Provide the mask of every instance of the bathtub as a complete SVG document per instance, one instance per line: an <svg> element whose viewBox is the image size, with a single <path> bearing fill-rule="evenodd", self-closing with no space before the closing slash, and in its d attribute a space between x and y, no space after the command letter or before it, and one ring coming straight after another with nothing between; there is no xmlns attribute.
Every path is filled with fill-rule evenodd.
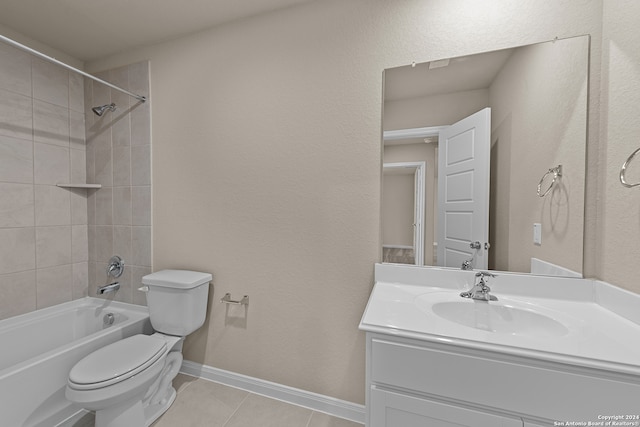
<svg viewBox="0 0 640 427"><path fill-rule="evenodd" d="M83 357L101 347L134 334L152 332L146 307L87 297L0 321L0 425L4 427L49 427L54 426L80 412L81 408L73 406L64 396L68 373L73 365Z"/></svg>

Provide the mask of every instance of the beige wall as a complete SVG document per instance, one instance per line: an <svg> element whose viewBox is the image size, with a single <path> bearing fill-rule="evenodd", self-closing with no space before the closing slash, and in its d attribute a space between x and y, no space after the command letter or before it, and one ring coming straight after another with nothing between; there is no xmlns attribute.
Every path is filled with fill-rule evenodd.
<svg viewBox="0 0 640 427"><path fill-rule="evenodd" d="M583 236L584 186L588 60L587 54L589 42L587 37L577 37L553 43L538 44L517 49L510 57L491 85L489 91L492 110L492 155L497 161L492 164L492 170L503 175L495 185L505 187L491 194L498 199L491 202L501 217L494 224L497 228L492 248L500 253L495 258L494 268L502 270L530 272L530 258L535 257L581 273L583 260ZM536 187L543 175L551 168L562 164L563 173L547 196L540 198L536 192ZM535 245L532 240L533 223L542 224L542 245ZM540 188L543 192L551 182L548 178ZM508 241L507 249L500 247ZM509 228L503 227L506 219Z"/></svg>
<svg viewBox="0 0 640 427"><path fill-rule="evenodd" d="M383 68L589 33L594 36L591 50L590 153L598 152L601 25L601 1L571 1L381 0L329 0L316 2L97 61L88 66L96 71L146 59L150 59L154 142L153 173L154 269L177 267L205 270L215 274L207 324L187 340L185 354L190 360L356 402L364 402L364 336L356 329L373 283L373 265L380 257L380 128ZM248 312L222 306L217 302L225 292L252 297ZM595 225L595 177L588 184L591 211L587 220ZM596 240L588 222L588 258L594 260ZM621 278L617 283L631 287L630 276ZM618 251L621 258L632 259L626 251ZM597 176L597 160L589 162Z"/></svg>
<svg viewBox="0 0 640 427"><path fill-rule="evenodd" d="M65 63L69 65L82 70L84 66L84 63L68 54L52 47L46 44L46 42L36 40L26 36L4 25L0 24L0 34L17 42L25 45L42 53ZM2 42L0 43L4 44L6 43Z"/></svg>
<svg viewBox="0 0 640 427"><path fill-rule="evenodd" d="M384 109L383 126L384 130L392 130L423 127L450 125L488 106L489 100L489 89L478 89L476 90L462 91L443 94L384 102Z"/></svg>
<svg viewBox="0 0 640 427"><path fill-rule="evenodd" d="M397 174L385 173L383 177L383 184L382 193L389 195L383 199L382 206L382 239L383 245L404 246L412 246L414 238L413 228L414 216L414 198L415 194L414 185L414 175L410 173L404 174Z"/></svg>
<svg viewBox="0 0 640 427"><path fill-rule="evenodd" d="M599 205L600 214L598 254L595 261L600 270L599 278L640 293L640 281L637 274L638 254L637 244L640 239L640 193L638 187L631 189L622 187L619 181L619 173L621 166L630 154L640 146L640 49L640 31L637 18L640 14L640 2L631 0L621 1L610 0L604 3L604 19L602 69L603 80L602 91L602 125L600 158L602 163L599 181L603 204ZM636 158L629 168L627 178L634 183L640 182L640 158Z"/></svg>

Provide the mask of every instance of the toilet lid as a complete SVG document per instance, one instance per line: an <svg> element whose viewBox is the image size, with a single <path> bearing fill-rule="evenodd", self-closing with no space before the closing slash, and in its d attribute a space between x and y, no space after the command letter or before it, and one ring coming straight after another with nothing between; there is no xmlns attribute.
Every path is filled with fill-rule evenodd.
<svg viewBox="0 0 640 427"><path fill-rule="evenodd" d="M78 388L101 388L125 380L144 370L162 357L167 346L166 341L156 336L140 335L134 335L106 346L90 354L78 362L71 370L69 376L69 382Z"/></svg>

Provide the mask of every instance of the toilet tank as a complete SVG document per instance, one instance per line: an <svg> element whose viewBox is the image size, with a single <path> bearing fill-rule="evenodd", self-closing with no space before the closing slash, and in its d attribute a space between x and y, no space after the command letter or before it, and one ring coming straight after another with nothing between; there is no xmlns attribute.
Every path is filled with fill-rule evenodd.
<svg viewBox="0 0 640 427"><path fill-rule="evenodd" d="M186 270L162 270L143 277L141 282L149 288L146 295L151 324L156 331L167 335L186 336L193 332L202 326L206 317L209 285L212 279L212 274Z"/></svg>

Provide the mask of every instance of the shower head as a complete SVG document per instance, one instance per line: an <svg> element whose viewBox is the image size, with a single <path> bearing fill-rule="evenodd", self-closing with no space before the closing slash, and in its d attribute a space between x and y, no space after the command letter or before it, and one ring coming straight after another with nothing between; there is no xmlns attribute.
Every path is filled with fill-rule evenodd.
<svg viewBox="0 0 640 427"><path fill-rule="evenodd" d="M115 111L116 107L115 103L110 103L112 104L106 104L101 106L93 107L92 110L97 116L102 116L106 110L108 110L112 112Z"/></svg>

